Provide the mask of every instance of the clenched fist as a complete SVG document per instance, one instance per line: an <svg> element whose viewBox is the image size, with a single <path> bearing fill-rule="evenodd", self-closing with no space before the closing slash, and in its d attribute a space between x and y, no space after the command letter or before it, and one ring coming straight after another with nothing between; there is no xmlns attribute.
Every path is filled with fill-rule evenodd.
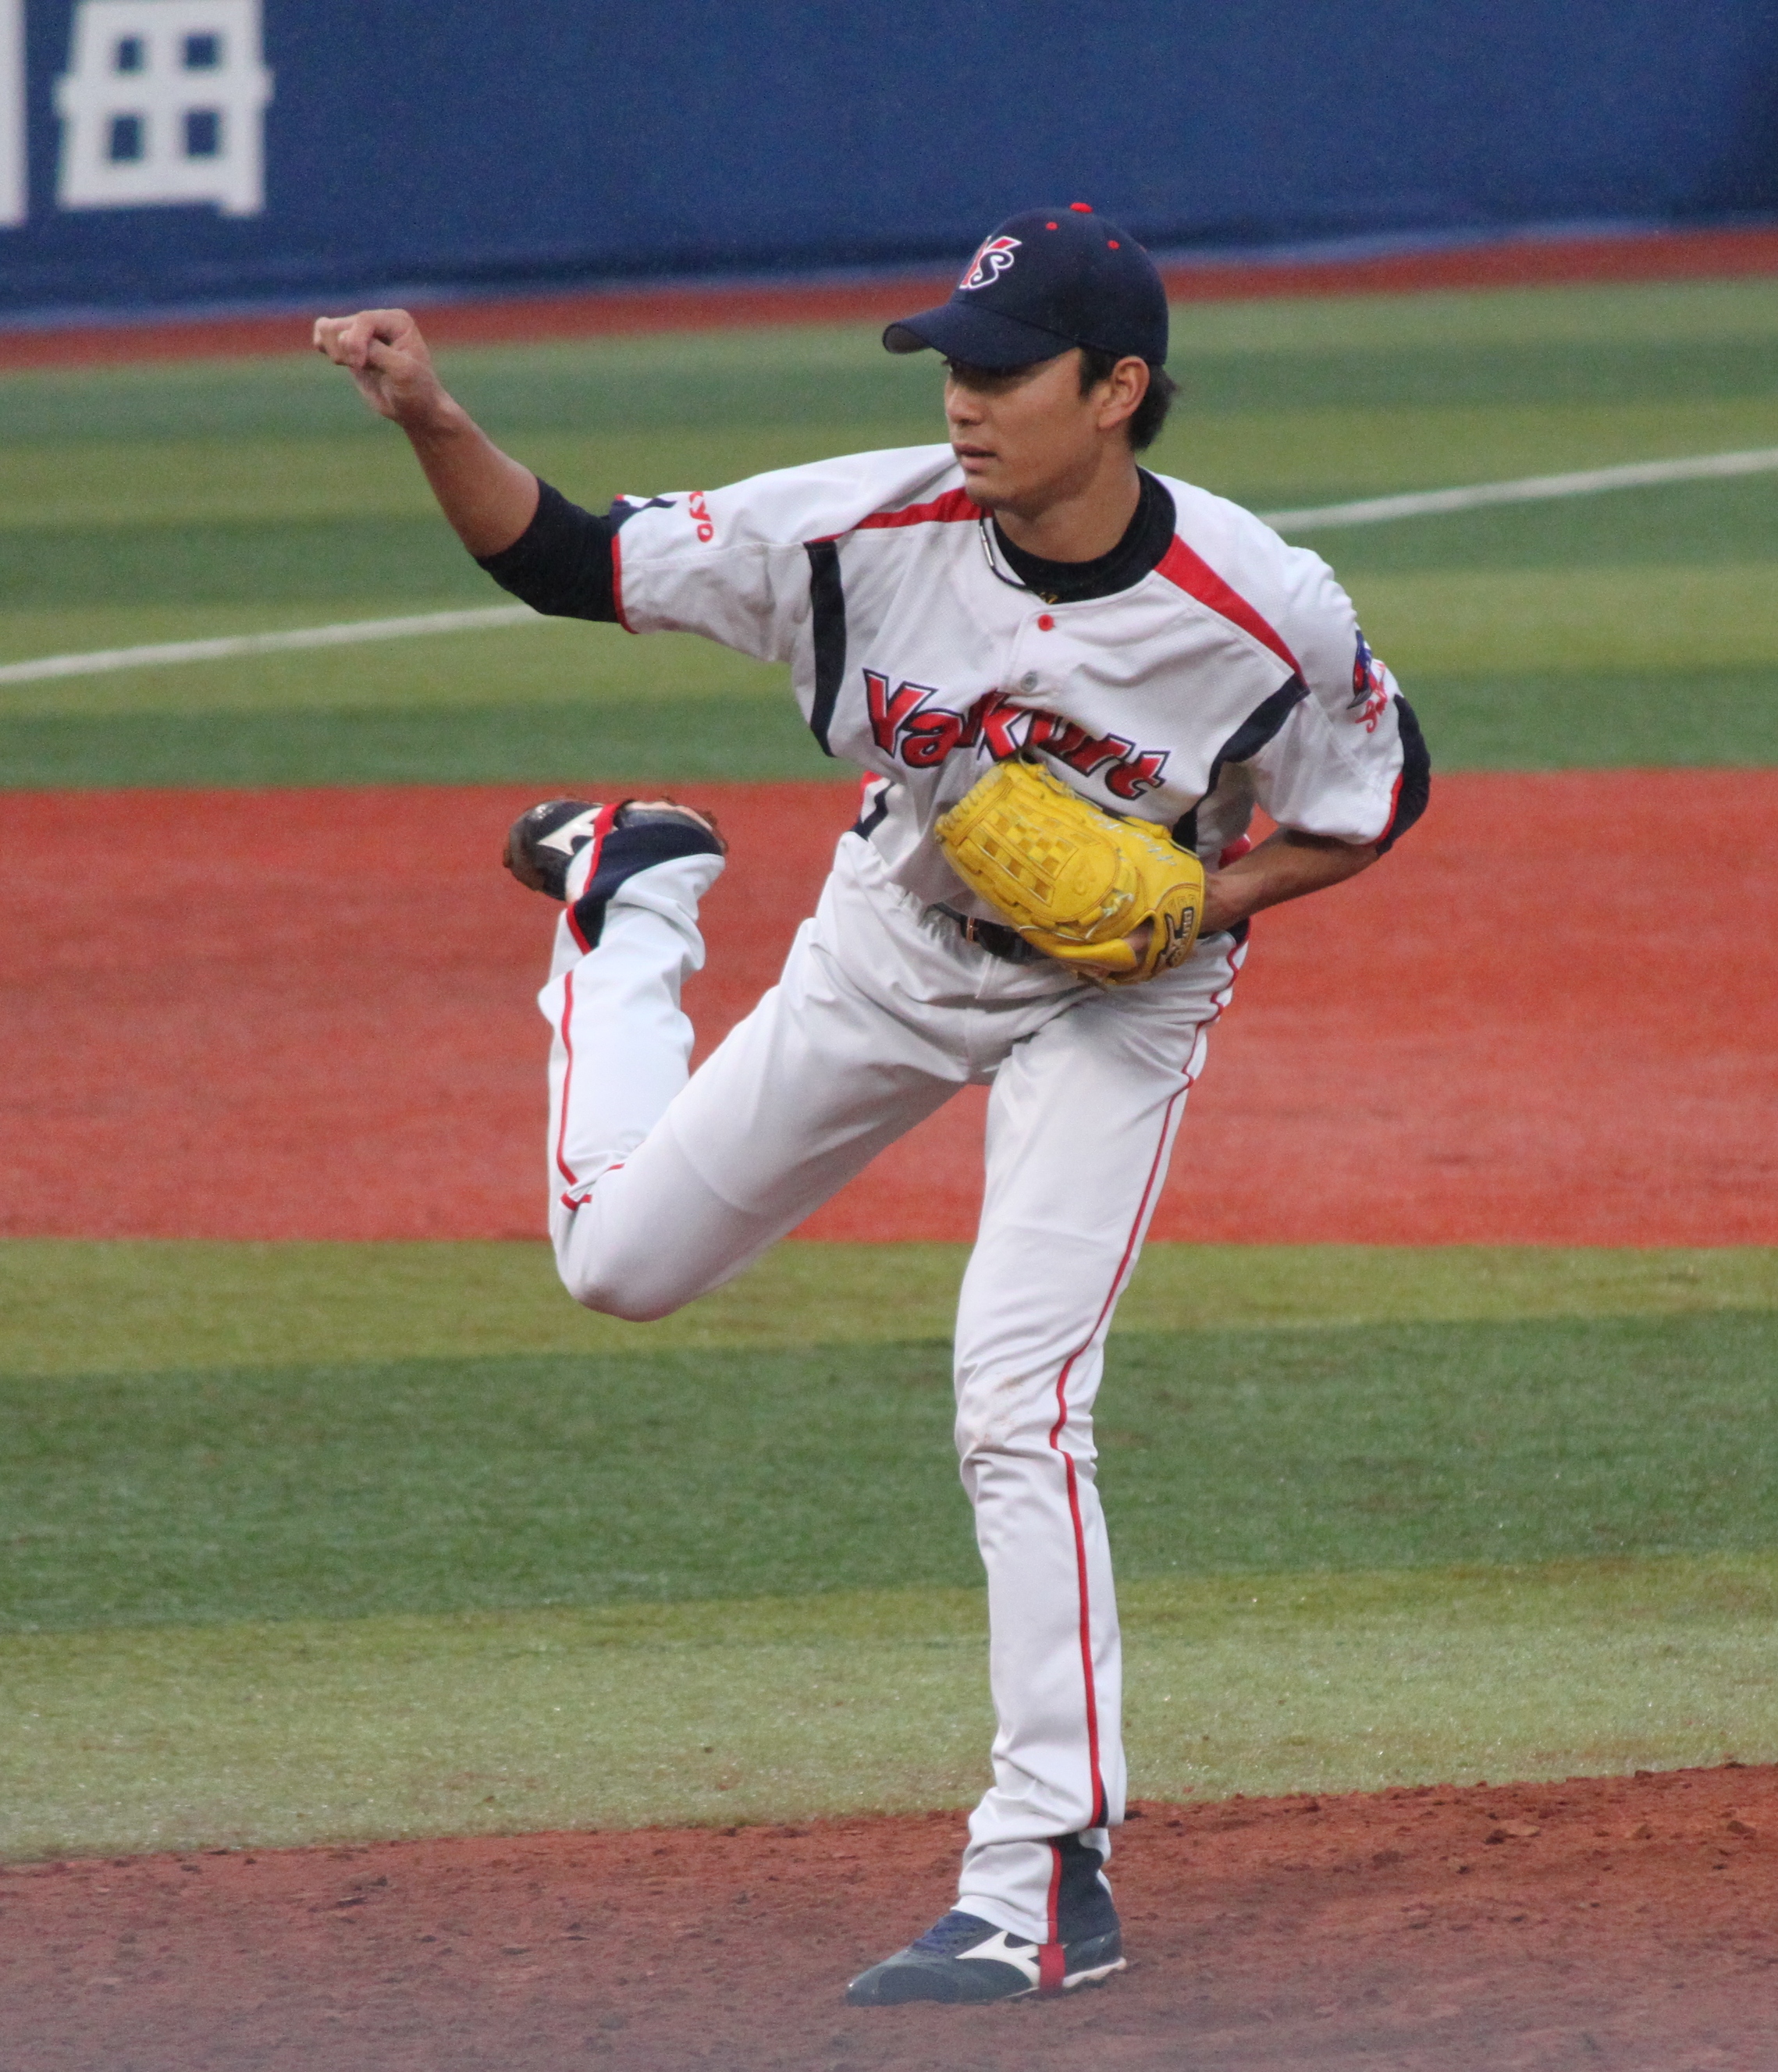
<svg viewBox="0 0 1778 2072"><path fill-rule="evenodd" d="M536 475L494 446L441 384L419 327L408 311L376 309L344 318L320 318L314 326L316 350L349 373L370 406L405 432L446 516L471 553L484 557L501 552L522 536L537 509L540 491Z"/></svg>
<svg viewBox="0 0 1778 2072"><path fill-rule="evenodd" d="M362 311L347 318L319 318L313 330L315 347L334 364L348 369L363 397L381 415L407 428L418 429L449 407L449 400L437 376L426 343L415 320L408 311L397 309Z"/></svg>

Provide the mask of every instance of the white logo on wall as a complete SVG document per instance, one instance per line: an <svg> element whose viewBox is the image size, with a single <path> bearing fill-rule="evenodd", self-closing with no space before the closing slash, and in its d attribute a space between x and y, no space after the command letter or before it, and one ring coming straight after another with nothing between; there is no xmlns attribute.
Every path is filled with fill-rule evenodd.
<svg viewBox="0 0 1778 2072"><path fill-rule="evenodd" d="M23 0L0 0L0 228L23 224L28 214Z"/></svg>
<svg viewBox="0 0 1778 2072"><path fill-rule="evenodd" d="M127 208L154 204L212 204L231 216L257 215L265 208L263 111L272 97L272 76L262 64L260 0L80 0L75 12L69 69L56 83L56 105L63 125L56 199L64 208Z"/></svg>

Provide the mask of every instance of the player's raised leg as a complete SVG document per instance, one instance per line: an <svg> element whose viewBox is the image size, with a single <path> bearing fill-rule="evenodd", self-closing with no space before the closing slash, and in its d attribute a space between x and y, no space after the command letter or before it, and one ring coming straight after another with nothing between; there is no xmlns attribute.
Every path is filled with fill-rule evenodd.
<svg viewBox="0 0 1778 2072"><path fill-rule="evenodd" d="M538 1001L551 1027L550 1229L564 1285L586 1306L640 1321L660 1318L731 1277L804 1219L892 1141L946 1100L971 1075L961 1043L919 1023L920 973L852 892L846 919L837 911L845 896L831 881L817 917L801 929L780 980L693 1075L688 1073L694 1031L679 1003L683 981L704 960L697 903L722 867L722 841L704 817L667 800L601 808L564 800L523 817L509 840L524 857L521 881L565 900L550 979ZM880 972L860 983L842 967L835 939L881 937Z"/></svg>
<svg viewBox="0 0 1778 2072"><path fill-rule="evenodd" d="M694 1031L680 1005L683 982L705 960L698 906L722 869L726 845L707 818L668 800L603 806L563 800L533 808L512 827L504 861L522 884L564 902L556 931L550 976L538 1004L553 1032L549 1074L549 1226L564 1282L582 1301L602 1293L591 1269L600 1218L586 1211L601 1177L624 1165L688 1079ZM636 1284L596 1305L640 1315L650 1291Z"/></svg>

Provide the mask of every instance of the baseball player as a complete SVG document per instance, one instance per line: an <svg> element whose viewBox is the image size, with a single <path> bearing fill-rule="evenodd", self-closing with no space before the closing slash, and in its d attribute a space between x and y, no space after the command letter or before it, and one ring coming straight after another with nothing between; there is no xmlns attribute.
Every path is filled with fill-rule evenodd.
<svg viewBox="0 0 1778 2072"><path fill-rule="evenodd" d="M1167 302L1153 263L1118 225L1079 204L1015 215L982 243L946 302L888 327L889 351L935 350L946 362L945 443L847 456L711 490L619 499L603 516L582 511L495 447L439 385L417 325L401 310L320 321L315 342L409 437L451 523L494 579L543 611L699 634L788 668L803 715L823 750L865 771L860 813L775 985L694 1075L680 987L703 959L698 902L723 867L723 842L707 820L669 801L553 801L523 816L508 837L508 867L563 905L541 1006L550 1025L549 1223L563 1282L583 1305L633 1319L657 1318L734 1276L961 1086L990 1085L985 1197L954 1339L957 1445L987 1579L995 1733L990 1786L972 1815L955 1907L848 1988L854 2004L998 2000L1102 1981L1125 1962L1105 1864L1125 1807L1118 1633L1108 1541L1095 1484L1092 1415L1112 1313L1136 1261L1180 1119L1259 909L1336 884L1373 863L1424 809L1429 768L1418 727L1327 566L1229 502L1138 467L1167 409ZM1256 808L1276 829L1249 847Z"/></svg>

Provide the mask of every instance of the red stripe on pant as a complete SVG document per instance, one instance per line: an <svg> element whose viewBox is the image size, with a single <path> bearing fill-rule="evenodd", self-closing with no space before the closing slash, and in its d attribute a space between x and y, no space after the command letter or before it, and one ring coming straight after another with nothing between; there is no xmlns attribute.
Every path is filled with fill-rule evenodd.
<svg viewBox="0 0 1778 2072"><path fill-rule="evenodd" d="M1056 1388L1058 1416L1049 1435L1049 1444L1064 1463L1076 1553L1080 1611L1080 1634L1093 1801L1089 1828L1108 1824L1109 1807L1101 1768L1097 1708L1093 1669L1088 1563L1079 1498L1076 1463L1060 1443L1068 1415L1065 1390L1074 1365L1097 1337L1113 1303L1130 1264L1157 1182L1168 1140L1174 1108L1188 1089L1183 1085L1167 1102L1157 1147L1124 1250L1107 1295L1087 1339L1074 1350L1060 1371Z"/></svg>
<svg viewBox="0 0 1778 2072"><path fill-rule="evenodd" d="M573 1010L573 975L571 972L564 977L564 1005L558 1032L563 1042L566 1060L561 1099L562 1105L554 1153L556 1166L570 1189L578 1184L577 1177L566 1160L565 1149L574 1058L570 1028Z"/></svg>
<svg viewBox="0 0 1778 2072"><path fill-rule="evenodd" d="M614 825L621 807L620 804L604 806L599 810L595 820L591 845L591 857L586 882L589 884L598 870L604 841ZM570 932L582 952L588 952L593 946L588 943L579 925L574 912L574 902L567 902L567 919Z"/></svg>
<svg viewBox="0 0 1778 2072"><path fill-rule="evenodd" d="M570 1191L580 1183L566 1159L565 1149L574 1062L574 1053L570 1028L574 1005L573 973L570 972L564 977L564 1005L559 1030L566 1055L561 1112L555 1149L555 1162ZM615 824L619 805L602 807L595 820L587 882L596 872L605 837ZM566 919L572 935L583 953L590 948L575 917L572 900L566 905ZM572 1209L581 1205L563 1194L563 1205Z"/></svg>

